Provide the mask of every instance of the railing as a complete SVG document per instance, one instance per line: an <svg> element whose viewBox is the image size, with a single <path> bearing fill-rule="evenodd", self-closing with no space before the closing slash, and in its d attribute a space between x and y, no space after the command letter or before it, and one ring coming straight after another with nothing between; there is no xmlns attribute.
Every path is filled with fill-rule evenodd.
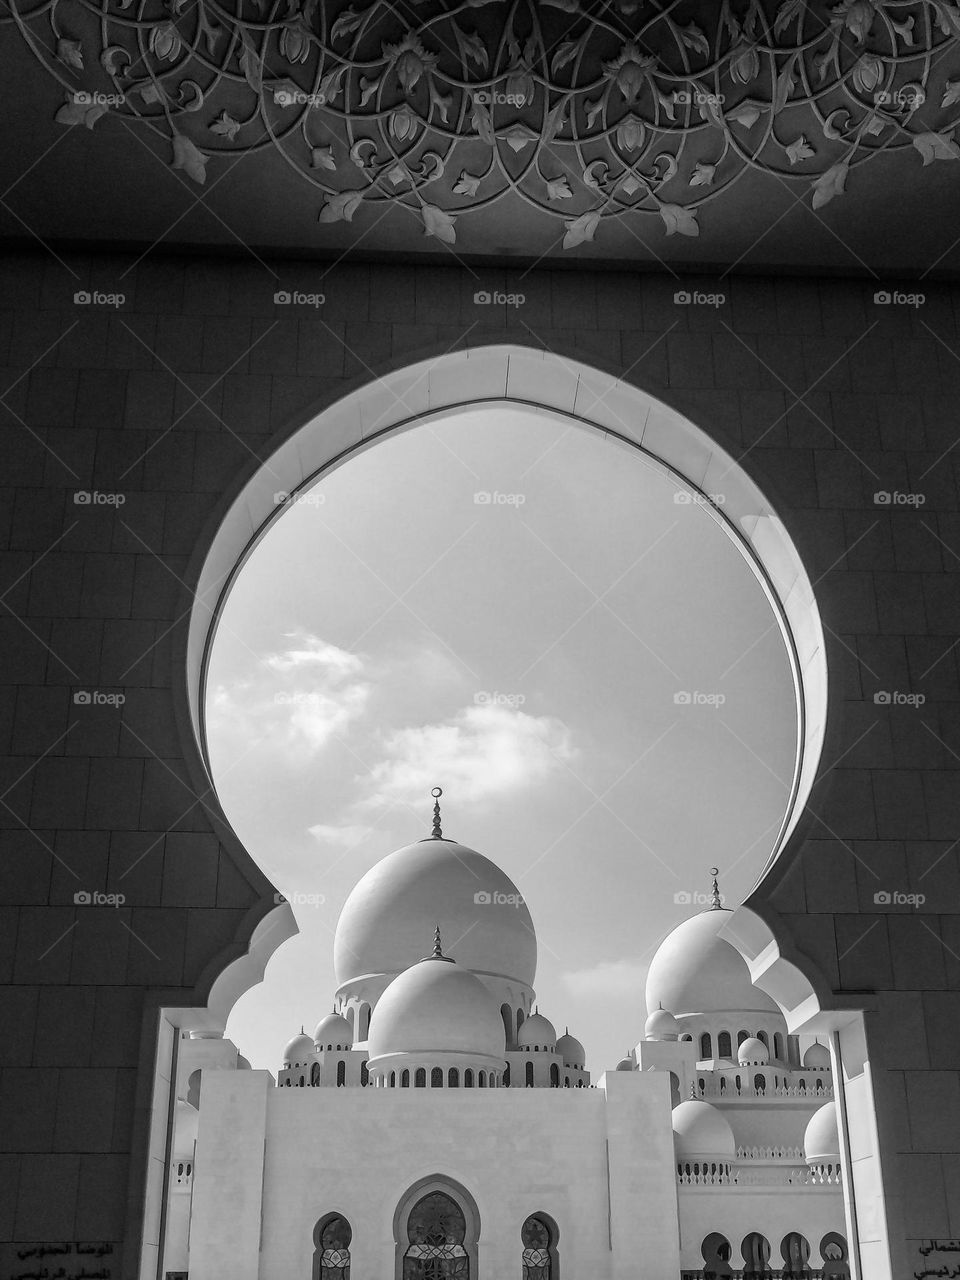
<svg viewBox="0 0 960 1280"><path fill-rule="evenodd" d="M804 1153L801 1147L754 1147L749 1148L739 1147L737 1151L737 1158L742 1161L757 1160L763 1161L780 1160L787 1160L798 1164L804 1162Z"/></svg>
<svg viewBox="0 0 960 1280"><path fill-rule="evenodd" d="M777 1186L808 1187L841 1186L841 1175L838 1169L819 1168L815 1169L799 1164L760 1164L753 1167L747 1166L735 1167L729 1173L689 1172L678 1170L678 1183L683 1186L717 1186L758 1187Z"/></svg>
<svg viewBox="0 0 960 1280"><path fill-rule="evenodd" d="M733 1083L722 1089L716 1081L711 1081L702 1088L695 1084L696 1098L730 1098L735 1097L742 1100L757 1098L797 1098L809 1101L813 1100L822 1101L830 1100L834 1095L834 1088L825 1086L819 1090L811 1088L801 1089L796 1086L777 1086L769 1085L764 1089L756 1089L752 1087L744 1087L738 1090Z"/></svg>
<svg viewBox="0 0 960 1280"><path fill-rule="evenodd" d="M786 1270L769 1270L760 1272L749 1270L729 1270L721 1273L713 1270L680 1270L680 1280L824 1280L825 1272L821 1269L808 1269L801 1272Z"/></svg>

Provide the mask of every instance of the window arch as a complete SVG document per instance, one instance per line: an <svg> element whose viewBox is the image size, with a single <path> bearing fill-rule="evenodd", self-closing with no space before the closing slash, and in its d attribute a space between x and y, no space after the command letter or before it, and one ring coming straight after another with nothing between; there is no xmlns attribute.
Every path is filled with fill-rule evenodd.
<svg viewBox="0 0 960 1280"><path fill-rule="evenodd" d="M712 1232L704 1238L701 1244L701 1253L704 1261L703 1276L708 1277L712 1280L726 1280L734 1274L733 1270L730 1264L731 1248L729 1241L721 1234L717 1232Z"/></svg>
<svg viewBox="0 0 960 1280"><path fill-rule="evenodd" d="M472 1069L466 1068L464 1072L463 1088L472 1088L474 1085L474 1074Z"/></svg>
<svg viewBox="0 0 960 1280"><path fill-rule="evenodd" d="M759 1093L764 1093L766 1089L766 1081L765 1077L762 1073L758 1072L754 1075L754 1088Z"/></svg>
<svg viewBox="0 0 960 1280"><path fill-rule="evenodd" d="M360 1068L360 1082L362 1087L366 1087L369 1082L369 1072L367 1060L362 1060Z"/></svg>
<svg viewBox="0 0 960 1280"><path fill-rule="evenodd" d="M558 1280L558 1271L556 1251L557 1231L556 1226L552 1219L541 1211L526 1218L521 1229L522 1255L522 1280Z"/></svg>
<svg viewBox="0 0 960 1280"><path fill-rule="evenodd" d="M757 1031L757 1038L765 1047L769 1048L768 1037L767 1031L762 1030Z"/></svg>
<svg viewBox="0 0 960 1280"><path fill-rule="evenodd" d="M452 1088L459 1087L459 1070L455 1067L450 1067L448 1073L448 1079L447 1081L448 1087Z"/></svg>
<svg viewBox="0 0 960 1280"><path fill-rule="evenodd" d="M345 1061L341 1059L338 1062L337 1066L336 1083L339 1088L345 1085Z"/></svg>
<svg viewBox="0 0 960 1280"><path fill-rule="evenodd" d="M783 1059L783 1040L780 1033L774 1033L774 1056L782 1061Z"/></svg>
<svg viewBox="0 0 960 1280"><path fill-rule="evenodd" d="M314 1247L313 1280L349 1280L350 1272L350 1246L352 1239L352 1230L346 1218L336 1213L330 1213L320 1219L314 1229Z"/></svg>
<svg viewBox="0 0 960 1280"><path fill-rule="evenodd" d="M705 1032L700 1036L700 1059L712 1059L712 1042L710 1034Z"/></svg>
<svg viewBox="0 0 960 1280"><path fill-rule="evenodd" d="M740 1030L737 1034L737 1042L738 1048L748 1039L750 1038L750 1034L745 1030Z"/></svg>
<svg viewBox="0 0 960 1280"><path fill-rule="evenodd" d="M415 1087L421 1088L426 1087L426 1069L421 1067L416 1069L415 1076Z"/></svg>
<svg viewBox="0 0 960 1280"><path fill-rule="evenodd" d="M743 1280L763 1280L771 1275L768 1263L770 1256L771 1248L768 1240L760 1232L751 1232L742 1240L741 1248L744 1264L742 1274Z"/></svg>
<svg viewBox="0 0 960 1280"><path fill-rule="evenodd" d="M461 1185L441 1175L433 1175L415 1184L400 1201L394 1216L394 1236L397 1251L396 1280L475 1280L477 1273L477 1241L480 1230L480 1220L475 1201Z"/></svg>
<svg viewBox="0 0 960 1280"><path fill-rule="evenodd" d="M805 1237L798 1232L793 1231L785 1235L781 1244L781 1255L784 1265L782 1273L782 1280L808 1280L811 1274L807 1265L810 1253L810 1247Z"/></svg>
<svg viewBox="0 0 960 1280"><path fill-rule="evenodd" d="M534 1068L532 1060L528 1059L525 1065L525 1087L530 1088L534 1086Z"/></svg>
<svg viewBox="0 0 960 1280"><path fill-rule="evenodd" d="M437 1066L431 1069L431 1078L430 1082L431 1088L442 1088L444 1081L442 1067Z"/></svg>
<svg viewBox="0 0 960 1280"><path fill-rule="evenodd" d="M397 1077L395 1071L391 1071L389 1077L389 1085L391 1088L396 1087L396 1083Z"/></svg>
<svg viewBox="0 0 960 1280"><path fill-rule="evenodd" d="M505 1042L508 1047L515 1042L514 1023L512 1011L509 1004L504 1002L500 1008L501 1019L503 1023L505 1036Z"/></svg>
<svg viewBox="0 0 960 1280"><path fill-rule="evenodd" d="M830 1232L823 1237L820 1244L820 1252L823 1260L822 1269L823 1280L848 1280L851 1274L848 1259L848 1250L845 1238L836 1232Z"/></svg>
<svg viewBox="0 0 960 1280"><path fill-rule="evenodd" d="M510 1064L507 1062L503 1075L503 1080L502 1082L504 1087L510 1087Z"/></svg>
<svg viewBox="0 0 960 1280"><path fill-rule="evenodd" d="M487 1085L487 1076L485 1070L481 1070L478 1072L477 1083L479 1088L485 1088Z"/></svg>
<svg viewBox="0 0 960 1280"><path fill-rule="evenodd" d="M312 1087L320 1086L320 1064L315 1062L311 1065L310 1078L310 1083Z"/></svg>
<svg viewBox="0 0 960 1280"><path fill-rule="evenodd" d="M522 1009L518 1008L516 1014L516 1021L517 1033L518 1035L524 1021L524 1013Z"/></svg>
<svg viewBox="0 0 960 1280"><path fill-rule="evenodd" d="M371 1010L369 1004L365 1002L360 1005L357 1020L357 1040L365 1041L368 1035Z"/></svg>
<svg viewBox="0 0 960 1280"><path fill-rule="evenodd" d="M728 1031L723 1031L718 1034L717 1052L719 1058L732 1058L732 1045L731 1036Z"/></svg>
<svg viewBox="0 0 960 1280"><path fill-rule="evenodd" d="M410 1086L410 1074L409 1069L403 1069L401 1073L400 1086L405 1088Z"/></svg>
<svg viewBox="0 0 960 1280"><path fill-rule="evenodd" d="M551 1087L556 1088L560 1086L559 1071L558 1064L552 1063L550 1067L550 1083Z"/></svg>

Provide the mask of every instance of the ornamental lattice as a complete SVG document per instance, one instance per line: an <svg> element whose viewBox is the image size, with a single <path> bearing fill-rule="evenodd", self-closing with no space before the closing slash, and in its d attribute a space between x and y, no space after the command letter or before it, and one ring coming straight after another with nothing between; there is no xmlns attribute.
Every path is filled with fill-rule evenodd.
<svg viewBox="0 0 960 1280"><path fill-rule="evenodd" d="M620 1L537 0L330 4L305 0L11 0L12 18L35 55L65 89L57 121L90 127L115 112L169 141L171 165L199 183L251 153L274 147L303 180L305 214L323 225L344 221L367 226L389 206L404 205L426 234L453 246L460 226L510 196L553 220L565 250L599 238L609 220L653 220L669 235L696 236L711 207L747 173L758 171L788 186L803 185L816 210L842 194L858 168L887 152L914 150L923 165L960 156L954 136L960 100L960 6L950 0L814 0Z"/></svg>

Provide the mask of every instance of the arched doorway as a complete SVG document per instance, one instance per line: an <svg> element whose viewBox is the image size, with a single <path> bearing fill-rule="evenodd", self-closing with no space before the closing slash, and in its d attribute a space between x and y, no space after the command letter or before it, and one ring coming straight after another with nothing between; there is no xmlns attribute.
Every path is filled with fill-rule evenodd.
<svg viewBox="0 0 960 1280"><path fill-rule="evenodd" d="M461 1185L440 1175L421 1180L408 1190L398 1205L394 1217L394 1236L396 1247L396 1280L477 1280L477 1245L480 1229L480 1220L475 1201Z"/></svg>

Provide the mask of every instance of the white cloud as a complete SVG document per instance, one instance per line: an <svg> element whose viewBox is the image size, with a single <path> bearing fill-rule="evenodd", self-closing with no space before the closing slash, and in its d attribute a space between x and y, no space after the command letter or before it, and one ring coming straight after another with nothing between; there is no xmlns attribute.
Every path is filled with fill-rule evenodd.
<svg viewBox="0 0 960 1280"><path fill-rule="evenodd" d="M330 844L351 848L361 843L376 831L375 825L333 824L316 824L308 828L309 833L321 843Z"/></svg>
<svg viewBox="0 0 960 1280"><path fill-rule="evenodd" d="M375 765L367 782L374 789L363 804L420 803L427 790L438 783L464 803L513 792L542 781L561 770L564 762L574 758L570 732L562 721L551 716L531 716L518 709L497 705L479 705L463 708L446 722L402 728L384 735L380 744L385 758Z"/></svg>
<svg viewBox="0 0 960 1280"><path fill-rule="evenodd" d="M631 959L624 958L613 961L603 961L592 967L564 973L561 978L573 995L579 998L625 998L642 1003L649 963Z"/></svg>
<svg viewBox="0 0 960 1280"><path fill-rule="evenodd" d="M262 662L269 668L281 673L306 667L317 666L331 675L337 673L344 675L360 673L364 662L358 655L350 653L307 632L299 631L287 633L286 637L300 642L300 647L290 647L282 652L265 655Z"/></svg>

